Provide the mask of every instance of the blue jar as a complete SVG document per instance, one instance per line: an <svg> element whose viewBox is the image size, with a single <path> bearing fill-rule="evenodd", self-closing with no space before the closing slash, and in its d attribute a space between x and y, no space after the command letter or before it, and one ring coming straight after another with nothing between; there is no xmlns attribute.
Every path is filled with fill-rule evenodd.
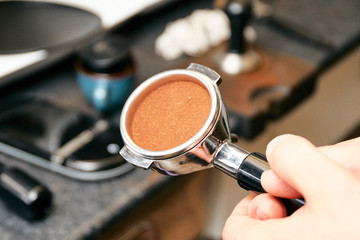
<svg viewBox="0 0 360 240"><path fill-rule="evenodd" d="M106 35L88 45L78 51L78 60L75 66L78 83L87 101L98 110L102 112L107 112L120 109L126 100L132 90L135 80L135 65L126 40L115 35Z"/></svg>

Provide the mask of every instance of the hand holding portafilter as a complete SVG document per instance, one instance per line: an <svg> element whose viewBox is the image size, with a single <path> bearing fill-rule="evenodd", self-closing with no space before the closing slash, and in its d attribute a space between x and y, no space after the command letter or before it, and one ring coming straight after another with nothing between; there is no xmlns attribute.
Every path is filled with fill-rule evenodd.
<svg viewBox="0 0 360 240"><path fill-rule="evenodd" d="M180 175L214 167L226 173L237 180L240 186L248 190L264 192L261 183L261 173L270 168L264 156L258 153L250 153L231 142L231 138L228 117L221 95L217 86L221 81L220 76L212 70L199 64L190 64L189 68L165 71L154 76L145 81L130 95L123 108L120 120L120 128L124 142L124 146L120 152L124 159L136 166L146 169L151 169L170 176ZM191 129L184 129L185 133L194 132L187 138L179 142L174 146L159 146L172 135L174 141L183 136L173 134L177 129L185 126ZM173 102L172 95L165 96L168 91L172 91L177 95L182 92L190 92L195 86L202 89L192 95L179 97L177 101ZM198 118L196 110L188 110L187 106L191 107L199 105L207 111L201 123L200 114ZM303 205L304 201L299 199L288 201L295 209ZM192 84L192 87L187 90L175 87L179 84ZM201 101L193 103L192 99L203 94L202 90L206 92ZM135 132L137 121L143 121L139 128L144 131ZM149 140L149 144L137 141L137 138ZM192 122L198 122L199 118L202 126L193 126ZM158 99L157 103L153 104L152 99ZM174 129L166 127L173 125ZM194 119L189 122L185 122L189 119ZM203 101L205 97L209 101ZM167 122L170 118L172 122Z"/></svg>

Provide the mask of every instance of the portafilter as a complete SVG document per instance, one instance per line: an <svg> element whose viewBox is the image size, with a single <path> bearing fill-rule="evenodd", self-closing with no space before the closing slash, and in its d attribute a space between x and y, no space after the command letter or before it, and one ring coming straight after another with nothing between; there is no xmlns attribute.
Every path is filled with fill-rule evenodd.
<svg viewBox="0 0 360 240"><path fill-rule="evenodd" d="M236 179L239 185L243 188L247 190L259 192L265 192L261 184L261 176L264 171L270 168L265 156L259 153L251 153L232 142L227 112L218 87L221 82L221 77L216 72L209 68L198 64L192 63L185 69L177 69L165 71L157 74L151 77L138 86L129 97L123 107L120 119L120 130L124 141L124 145L120 152L124 159L136 166L145 169L150 169L166 175L174 176L186 174L209 168L216 168ZM172 148L158 151L148 150L136 145L131 137L130 127L133 114L145 95L162 85L178 79L184 79L202 86L209 92L211 104L210 107L210 112L204 124L198 132L186 142ZM282 199L288 209L289 214L306 203L303 199Z"/></svg>

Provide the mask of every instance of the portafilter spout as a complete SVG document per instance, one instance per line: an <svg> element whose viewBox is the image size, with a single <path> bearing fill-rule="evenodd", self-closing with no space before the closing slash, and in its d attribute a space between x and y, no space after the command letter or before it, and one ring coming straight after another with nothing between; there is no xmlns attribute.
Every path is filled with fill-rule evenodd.
<svg viewBox="0 0 360 240"><path fill-rule="evenodd" d="M172 176L187 174L193 172L214 167L224 172L237 180L239 185L247 190L261 192L265 192L261 185L261 176L264 171L270 168L266 160L265 156L259 153L251 153L243 149L232 142L227 112L218 87L221 82L221 78L216 72L209 68L198 64L192 63L185 69L178 69L165 71L151 77L138 86L128 98L123 108L120 119L120 129L124 142L124 146L120 152L124 159L136 166L146 169L151 169L160 173ZM145 99L147 95L163 85L175 81L186 81L197 84L206 89L209 95L210 107L208 116L204 124L199 131L187 141L169 149L149 150L137 145L132 138L131 127L134 115L138 109L139 104ZM304 199L296 199L294 200L285 200L289 206L288 210L292 211L305 204ZM146 137L151 139L151 135Z"/></svg>

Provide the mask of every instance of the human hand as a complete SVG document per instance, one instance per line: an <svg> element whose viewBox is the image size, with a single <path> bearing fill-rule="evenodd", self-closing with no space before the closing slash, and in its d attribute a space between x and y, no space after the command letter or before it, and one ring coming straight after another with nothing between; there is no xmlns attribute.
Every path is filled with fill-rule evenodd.
<svg viewBox="0 0 360 240"><path fill-rule="evenodd" d="M360 239L360 233L357 229L357 217L360 213L360 138L330 146L317 148L305 139L291 135L282 135L269 143L266 154L272 170L264 172L261 183L268 194L251 194L240 202L235 208L224 227L223 236L224 240L239 239L341 239ZM286 217L286 209L277 197L290 198L305 197L306 204L290 216Z"/></svg>

